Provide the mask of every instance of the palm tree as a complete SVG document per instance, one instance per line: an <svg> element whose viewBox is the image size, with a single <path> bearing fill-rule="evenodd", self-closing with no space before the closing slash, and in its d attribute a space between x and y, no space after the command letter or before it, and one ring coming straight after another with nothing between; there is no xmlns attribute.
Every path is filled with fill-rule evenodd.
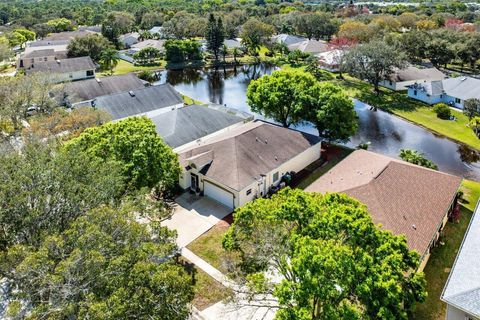
<svg viewBox="0 0 480 320"><path fill-rule="evenodd" d="M227 56L229 52L228 48L224 43L221 48L221 52L223 60L223 63L226 64L226 56Z"/></svg>
<svg viewBox="0 0 480 320"><path fill-rule="evenodd" d="M237 65L237 56L238 56L240 52L238 48L236 47L234 47L232 51L234 62L235 65Z"/></svg>
<svg viewBox="0 0 480 320"><path fill-rule="evenodd" d="M113 69L118 65L118 61L119 59L117 55L117 51L113 49L109 48L109 49L104 50L101 55L100 63L103 69L108 70L113 74Z"/></svg>

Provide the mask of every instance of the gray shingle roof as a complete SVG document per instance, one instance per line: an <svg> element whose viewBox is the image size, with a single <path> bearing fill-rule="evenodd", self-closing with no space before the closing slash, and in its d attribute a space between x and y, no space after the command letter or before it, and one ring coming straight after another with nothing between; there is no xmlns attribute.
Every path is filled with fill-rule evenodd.
<svg viewBox="0 0 480 320"><path fill-rule="evenodd" d="M317 40L313 40L315 39L309 40L307 38L307 40L293 44L288 46L289 50L293 51L294 50L299 50L304 53L310 53L315 54L325 52L329 50L327 41Z"/></svg>
<svg viewBox="0 0 480 320"><path fill-rule="evenodd" d="M442 300L477 317L480 317L480 263L479 259L480 255L480 209L478 203L476 209L462 243L451 271L442 295Z"/></svg>
<svg viewBox="0 0 480 320"><path fill-rule="evenodd" d="M95 79L90 79L68 83L65 87L65 92L67 93L69 102L73 104L82 101L92 100L93 99L102 96L125 91L140 89L145 87L142 80L141 80L134 74L112 76Z"/></svg>
<svg viewBox="0 0 480 320"><path fill-rule="evenodd" d="M453 97L459 98L463 100L466 100L471 98L475 98L480 99L480 80L469 77L458 77L452 78L447 79L442 82L445 93Z"/></svg>
<svg viewBox="0 0 480 320"><path fill-rule="evenodd" d="M398 82L418 80L423 80L432 81L441 80L445 79L445 75L441 71L436 68L419 68L415 66L409 66L403 69L398 70L390 76L390 80L394 82Z"/></svg>
<svg viewBox="0 0 480 320"><path fill-rule="evenodd" d="M27 58L32 58L50 56L55 56L55 50L53 49L43 49L39 50L35 50L24 54L24 57Z"/></svg>
<svg viewBox="0 0 480 320"><path fill-rule="evenodd" d="M95 70L96 66L90 57L81 57L65 59L54 61L43 62L35 65L33 68L26 70L26 73L39 72L62 73L74 72L78 71L91 70Z"/></svg>
<svg viewBox="0 0 480 320"><path fill-rule="evenodd" d="M98 97L95 101L95 106L106 111L111 114L113 120L116 120L131 116L143 114L154 110L171 107L183 103L183 100L179 93L169 84L163 84L135 90Z"/></svg>
<svg viewBox="0 0 480 320"><path fill-rule="evenodd" d="M293 35L283 34L279 34L272 37L272 41L278 43L285 43L286 45L290 45L301 42L307 40L306 38Z"/></svg>
<svg viewBox="0 0 480 320"><path fill-rule="evenodd" d="M231 109L194 105L170 111L151 118L151 120L155 123L158 134L163 138L165 142L173 148L181 146L238 123L243 122L253 116L238 112Z"/></svg>
<svg viewBox="0 0 480 320"><path fill-rule="evenodd" d="M187 167L190 163L194 163L198 169L202 168L201 172L212 180L239 191L256 181L262 174L266 174L313 146L320 143L320 139L316 136L262 121L257 120L234 129L225 134L207 139L203 145L186 150L178 155L182 166Z"/></svg>

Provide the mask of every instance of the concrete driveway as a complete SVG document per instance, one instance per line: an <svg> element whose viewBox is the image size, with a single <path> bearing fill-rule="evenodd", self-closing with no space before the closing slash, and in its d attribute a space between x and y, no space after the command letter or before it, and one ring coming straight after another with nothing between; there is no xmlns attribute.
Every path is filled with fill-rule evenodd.
<svg viewBox="0 0 480 320"><path fill-rule="evenodd" d="M211 228L218 222L233 211L231 209L207 197L201 197L189 194L188 192L175 199L176 204L171 218L163 221L162 225L166 226L171 229L176 230L178 235L177 240L177 245L181 248L186 246Z"/></svg>

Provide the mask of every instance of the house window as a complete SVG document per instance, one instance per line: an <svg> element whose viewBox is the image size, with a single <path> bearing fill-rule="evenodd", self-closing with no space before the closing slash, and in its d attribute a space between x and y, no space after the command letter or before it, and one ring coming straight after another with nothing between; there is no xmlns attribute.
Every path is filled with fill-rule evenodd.
<svg viewBox="0 0 480 320"><path fill-rule="evenodd" d="M48 59L47 57L44 57L44 58L45 63Z"/></svg>
<svg viewBox="0 0 480 320"><path fill-rule="evenodd" d="M73 74L70 73L69 76L69 78L73 78Z"/></svg>
<svg viewBox="0 0 480 320"><path fill-rule="evenodd" d="M250 195L252 193L252 189L249 189L246 191L246 195Z"/></svg>
<svg viewBox="0 0 480 320"><path fill-rule="evenodd" d="M276 171L273 175L272 180L273 178L273 182L274 182L278 181L279 177L279 173L277 172Z"/></svg>
<svg viewBox="0 0 480 320"><path fill-rule="evenodd" d="M389 81L390 86L392 86L393 85L392 81Z"/></svg>
<svg viewBox="0 0 480 320"><path fill-rule="evenodd" d="M458 103L456 104L461 103L461 99L457 98L455 98L455 103Z"/></svg>
<svg viewBox="0 0 480 320"><path fill-rule="evenodd" d="M417 90L414 90L414 96L417 96Z"/></svg>
<svg viewBox="0 0 480 320"><path fill-rule="evenodd" d="M94 75L94 71L92 70L87 70L86 72L86 76L89 77Z"/></svg>

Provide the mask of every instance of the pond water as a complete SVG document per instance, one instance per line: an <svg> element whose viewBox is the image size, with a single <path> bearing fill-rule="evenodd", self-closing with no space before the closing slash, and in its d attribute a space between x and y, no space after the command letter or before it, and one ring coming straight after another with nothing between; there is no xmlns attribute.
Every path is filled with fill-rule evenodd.
<svg viewBox="0 0 480 320"><path fill-rule="evenodd" d="M446 138L438 136L427 130L383 111L372 111L369 106L359 101L355 101L355 108L359 117L359 129L356 135L346 145L350 147L355 147L362 143L369 143L369 150L397 158L401 148L418 150L439 166L439 170L464 177L469 179L480 180L480 154L468 147L454 142ZM220 104L247 112L251 112L246 100L246 90L251 80L256 79L265 74L269 74L275 70L275 66L261 64L256 66L250 65L239 66L235 68L220 69L216 71L212 69L194 69L172 70L162 71L160 83L169 82L181 93L202 102L211 102ZM297 129L310 133L317 134L316 130L310 125L297 126Z"/></svg>

